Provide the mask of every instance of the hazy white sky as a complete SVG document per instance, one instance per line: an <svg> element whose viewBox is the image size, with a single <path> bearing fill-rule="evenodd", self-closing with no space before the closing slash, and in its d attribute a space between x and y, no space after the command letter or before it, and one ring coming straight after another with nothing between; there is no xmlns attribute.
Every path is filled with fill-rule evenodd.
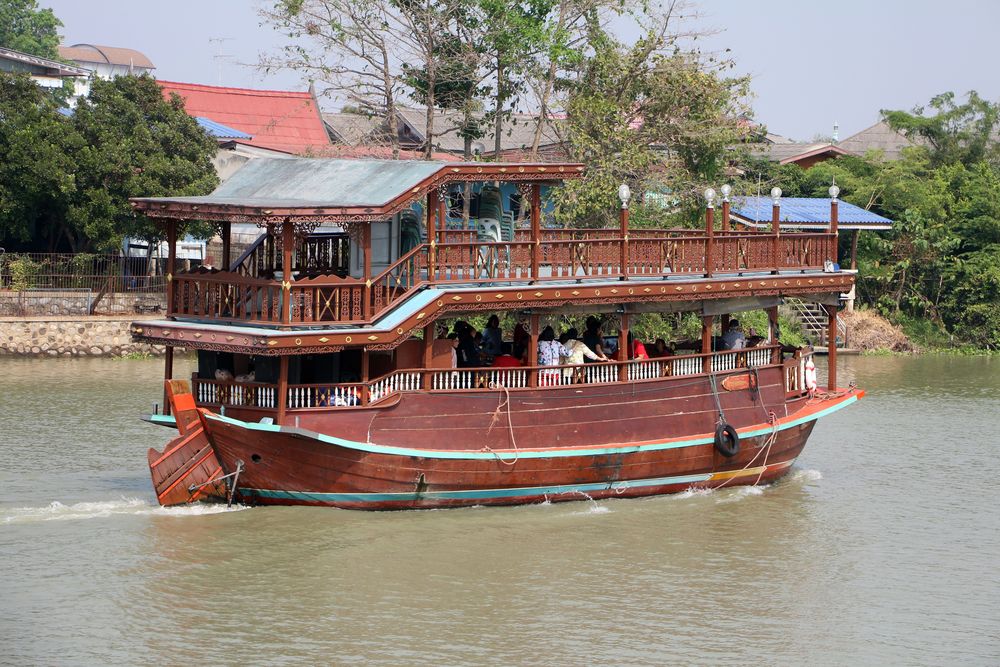
<svg viewBox="0 0 1000 667"><path fill-rule="evenodd" d="M1000 3L996 0L839 0L823 2L815 0L702 0L693 6L702 14L698 25L720 31L706 40L708 50L731 48L740 72L752 75L757 116L771 131L802 140L831 133L834 122L839 122L841 139L875 122L881 108L910 108L947 89L961 94L973 89L989 99L1000 100L1000 76L997 72L997 28L1000 24ZM256 63L259 52L276 49L284 38L260 22L255 10L263 0L40 0L39 5L51 7L64 24L64 43L85 42L135 48L154 61L158 79L217 84L221 68L222 84L243 87L304 89L305 85L291 72L266 76L241 63ZM222 43L211 42L211 38L227 38ZM220 51L229 57L215 58Z"/></svg>

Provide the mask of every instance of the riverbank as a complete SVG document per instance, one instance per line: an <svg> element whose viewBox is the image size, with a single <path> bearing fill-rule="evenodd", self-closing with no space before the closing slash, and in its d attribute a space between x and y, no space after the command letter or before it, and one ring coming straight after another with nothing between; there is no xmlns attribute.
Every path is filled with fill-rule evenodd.
<svg viewBox="0 0 1000 667"><path fill-rule="evenodd" d="M155 317L128 315L124 316L72 316L6 317L0 318L0 356L49 357L108 357L162 355L164 347L132 342L129 327L131 322Z"/></svg>

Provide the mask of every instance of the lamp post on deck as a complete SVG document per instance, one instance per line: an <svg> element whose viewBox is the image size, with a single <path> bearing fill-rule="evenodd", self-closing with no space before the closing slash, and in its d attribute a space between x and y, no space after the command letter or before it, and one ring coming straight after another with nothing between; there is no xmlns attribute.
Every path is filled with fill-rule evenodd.
<svg viewBox="0 0 1000 667"><path fill-rule="evenodd" d="M626 183L622 183L618 189L618 197L621 201L620 218L621 252L620 258L621 266L621 278L626 279L628 275L629 251L628 221L629 219L629 203L631 196L631 192L629 187Z"/></svg>
<svg viewBox="0 0 1000 667"><path fill-rule="evenodd" d="M832 259L835 264L839 262L839 205L838 198L840 190L834 181L828 191L831 199L830 204L831 208L830 215L830 233L833 238L833 247L832 251L833 255Z"/></svg>
<svg viewBox="0 0 1000 667"><path fill-rule="evenodd" d="M717 194L713 188L709 187L704 191L704 195L706 202L706 235L705 258L705 277L709 278L712 277L713 269L714 234L714 201Z"/></svg>
<svg viewBox="0 0 1000 667"><path fill-rule="evenodd" d="M780 201L782 194L782 190L778 187L773 187L770 193L772 200L772 219L771 223L773 238L773 246L772 251L774 262L773 274L779 273L781 265L780 254Z"/></svg>
<svg viewBox="0 0 1000 667"><path fill-rule="evenodd" d="M729 184L723 184L720 189L722 197L722 231L730 231L730 196L732 189Z"/></svg>

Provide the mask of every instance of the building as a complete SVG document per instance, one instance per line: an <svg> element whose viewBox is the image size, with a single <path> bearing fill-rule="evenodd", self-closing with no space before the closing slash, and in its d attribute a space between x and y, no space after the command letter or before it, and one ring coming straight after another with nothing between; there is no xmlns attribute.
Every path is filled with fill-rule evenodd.
<svg viewBox="0 0 1000 667"><path fill-rule="evenodd" d="M85 81L91 72L87 69L5 48L0 48L0 71L15 73L26 73L40 86L46 88L61 88L66 81L76 82Z"/></svg>
<svg viewBox="0 0 1000 667"><path fill-rule="evenodd" d="M891 161L900 159L903 149L920 145L921 141L911 139L893 129L885 121L879 121L873 125L851 136L839 143L839 147L859 155L864 155L872 151L880 152L884 160Z"/></svg>
<svg viewBox="0 0 1000 667"><path fill-rule="evenodd" d="M229 141L271 151L308 156L320 156L331 147L331 142L316 99L311 92L261 90L214 86L181 82L159 81L166 98L175 93L184 100L185 108L189 115L205 119L250 137L222 137Z"/></svg>
<svg viewBox="0 0 1000 667"><path fill-rule="evenodd" d="M151 60L144 54L134 49L81 43L68 46L61 45L58 49L60 57L86 68L102 79L110 79L117 76L132 74L139 75L146 73L151 74L155 67Z"/></svg>
<svg viewBox="0 0 1000 667"><path fill-rule="evenodd" d="M804 169L808 169L820 162L846 155L854 155L854 152L846 149L840 144L826 143L808 143L792 142L787 140L782 142L757 144L751 151L757 155L782 165L789 164L794 164Z"/></svg>

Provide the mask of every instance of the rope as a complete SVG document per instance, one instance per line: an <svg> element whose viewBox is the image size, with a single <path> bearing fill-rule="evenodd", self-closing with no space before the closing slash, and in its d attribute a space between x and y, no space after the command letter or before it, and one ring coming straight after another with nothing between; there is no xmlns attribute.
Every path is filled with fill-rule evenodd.
<svg viewBox="0 0 1000 667"><path fill-rule="evenodd" d="M813 394L807 402L807 404L813 404L813 403L836 399L850 394L855 391L857 386L856 381L852 380L847 389L836 391L832 391L814 392Z"/></svg>
<svg viewBox="0 0 1000 667"><path fill-rule="evenodd" d="M716 377L714 373L709 375L709 378L718 413L717 425L727 423L725 417L722 407L717 387Z"/></svg>
<svg viewBox="0 0 1000 667"><path fill-rule="evenodd" d="M501 411L506 406L507 417L510 439L513 446L514 454L513 460L506 460L496 451L492 449L489 445L484 445L481 451L486 451L492 453L500 463L510 466L514 466L517 462L519 458L519 452L512 422L512 418L510 404L510 397L508 388L504 384L490 383L490 388L503 390L503 394L498 400L498 404L493 413L487 435L489 435L495 425L499 422Z"/></svg>
<svg viewBox="0 0 1000 667"><path fill-rule="evenodd" d="M758 477L753 486L757 486L763 474L766 470L766 463L771 446L776 442L778 431L778 419L774 411L770 412L769 420L772 426L772 431L763 445L746 465L739 469L737 472L744 471L752 467L763 451L764 455L763 467ZM732 475L717 486L712 489L717 490L726 486L740 475Z"/></svg>

